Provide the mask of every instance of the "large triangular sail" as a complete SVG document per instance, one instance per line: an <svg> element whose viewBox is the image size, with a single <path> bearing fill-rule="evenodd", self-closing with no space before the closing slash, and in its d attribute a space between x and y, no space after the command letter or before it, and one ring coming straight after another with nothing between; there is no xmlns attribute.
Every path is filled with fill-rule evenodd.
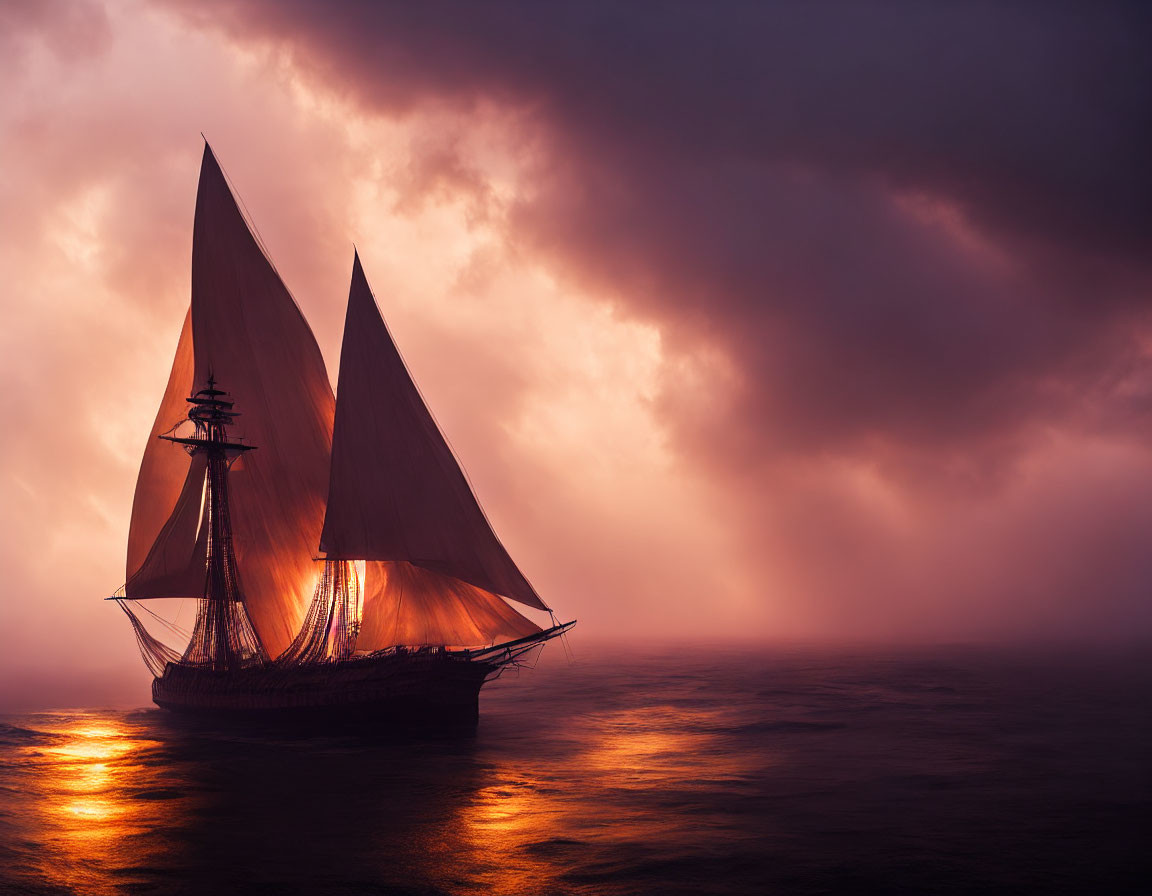
<svg viewBox="0 0 1152 896"><path fill-rule="evenodd" d="M358 650L374 650L399 644L471 646L524 637L541 630L505 603L502 596L542 610L547 608L494 534L462 472L407 371L376 305L357 255L354 265L340 361L327 513L320 545L332 562L368 560L363 585L363 621L357 643Z"/></svg>
<svg viewBox="0 0 1152 896"><path fill-rule="evenodd" d="M320 546L331 558L400 561L464 581L481 589L544 611L548 609L499 541L478 504L465 477L412 380L380 314L357 255L355 259L341 353L328 505Z"/></svg>
<svg viewBox="0 0 1152 896"><path fill-rule="evenodd" d="M266 649L274 656L293 639L311 597L317 571L313 558L324 516L334 405L334 398L320 349L305 318L249 228L210 149L206 145L197 200L192 266L192 317L197 383L213 376L227 387L236 406L243 409L240 426L246 439L261 448L244 457L230 478L237 559L248 611Z"/></svg>
<svg viewBox="0 0 1152 896"><path fill-rule="evenodd" d="M334 399L320 350L304 317L253 235L210 148L206 144L197 196L193 244L191 312L139 476L129 541L127 597L202 596L206 570L197 488L203 489L204 470L175 447L154 438L185 416L180 408L193 385L213 377L225 386L243 415L238 425L248 441L260 447L234 466L229 478L236 563L248 612L266 650L274 656L290 643L307 607L318 572L313 557L324 517Z"/></svg>

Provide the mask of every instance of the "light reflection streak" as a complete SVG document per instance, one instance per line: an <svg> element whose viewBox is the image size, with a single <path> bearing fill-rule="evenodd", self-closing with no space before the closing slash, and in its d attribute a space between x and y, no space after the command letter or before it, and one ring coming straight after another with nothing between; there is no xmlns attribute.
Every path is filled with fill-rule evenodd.
<svg viewBox="0 0 1152 896"><path fill-rule="evenodd" d="M155 787L161 771L143 760L159 743L141 736L141 730L114 716L95 713L69 714L42 715L40 730L48 743L26 745L22 752L26 772L32 775L31 829L40 847L37 875L51 885L97 895L121 891L130 878L110 873L111 859L119 857L126 841L154 826L160 814L171 811L169 802L138 798L141 793Z"/></svg>
<svg viewBox="0 0 1152 896"><path fill-rule="evenodd" d="M470 845L474 858L470 864L479 873L475 884L490 892L517 894L555 891L553 882L557 874L557 865L530 848L531 844L546 839L565 822L559 815L563 807L551 795L548 788L537 780L505 779L510 770L499 774L500 783L477 789L462 815L464 843Z"/></svg>
<svg viewBox="0 0 1152 896"><path fill-rule="evenodd" d="M724 709L719 707L685 709L671 706L654 706L606 714L598 719L599 734L583 757L583 763L608 786L630 789L647 789L670 786L683 790L691 790L702 785L703 781L686 773L685 756L707 757L707 765L699 767L699 774L710 782L720 779L737 779L751 772L754 766L745 755L726 748L718 733Z"/></svg>
<svg viewBox="0 0 1152 896"><path fill-rule="evenodd" d="M565 873L576 869L584 849L599 850L627 841L642 849L645 843L681 839L689 850L700 818L674 810L717 788L750 779L764 760L733 747L723 734L729 710L722 706L650 705L590 714L574 721L564 738L573 749L564 758L539 756L526 763L497 765L487 786L478 787L461 811L462 846L471 852L472 865L480 874L472 882L476 891L518 894L566 891ZM636 793L663 793L671 809L666 813L636 812ZM579 790L572 790L572 780L583 782Z"/></svg>
<svg viewBox="0 0 1152 896"><path fill-rule="evenodd" d="M718 698L689 678L672 697L655 696L644 681L601 688L566 704L553 690L525 699L520 690L494 688L479 730L470 737L372 738L259 736L170 723L161 714L61 713L30 718L11 730L20 755L10 766L15 787L11 828L25 848L19 878L32 877L29 891L105 894L162 889L178 880L187 892L217 892L219 868L235 869L250 892L306 892L295 886L305 873L317 892L362 892L367 880L401 892L434 890L455 896L584 892L614 896L630 890L614 887L615 869L653 861L708 860L717 847L750 855L759 845L729 809L762 775L770 754L756 733L748 735L749 706Z"/></svg>

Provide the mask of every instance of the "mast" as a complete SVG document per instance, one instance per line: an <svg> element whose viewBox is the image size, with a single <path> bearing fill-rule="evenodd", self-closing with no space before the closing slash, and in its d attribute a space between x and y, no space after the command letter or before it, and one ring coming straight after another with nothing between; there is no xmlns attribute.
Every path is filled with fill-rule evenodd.
<svg viewBox="0 0 1152 896"><path fill-rule="evenodd" d="M207 470L202 528L207 527L207 556L204 589L190 643L182 658L182 662L222 671L267 663L267 657L246 611L234 552L228 488L229 467L235 458L257 447L230 440L227 429L238 413L232 410L233 402L224 399L225 392L215 388L216 380L209 374L206 387L185 400L193 406L187 414L196 429L191 437L161 435L162 439L183 445L191 456L204 456Z"/></svg>

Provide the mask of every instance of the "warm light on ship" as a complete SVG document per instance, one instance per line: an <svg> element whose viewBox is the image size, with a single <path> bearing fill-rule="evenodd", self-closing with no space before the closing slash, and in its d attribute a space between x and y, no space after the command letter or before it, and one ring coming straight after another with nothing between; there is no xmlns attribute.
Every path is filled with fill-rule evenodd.
<svg viewBox="0 0 1152 896"><path fill-rule="evenodd" d="M350 561L352 575L350 580L355 586L355 595L351 602L354 609L354 618L356 630L359 631L363 617L363 609L364 589L367 564L365 560Z"/></svg>

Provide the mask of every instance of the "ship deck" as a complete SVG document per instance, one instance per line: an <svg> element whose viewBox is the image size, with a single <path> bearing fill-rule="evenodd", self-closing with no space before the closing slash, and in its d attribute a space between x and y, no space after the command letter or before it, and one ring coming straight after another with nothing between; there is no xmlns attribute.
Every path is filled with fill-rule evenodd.
<svg viewBox="0 0 1152 896"><path fill-rule="evenodd" d="M442 648L397 648L338 661L298 665L275 663L231 670L219 670L178 662L168 663L161 676L153 681L153 701L160 707L180 714L249 720L264 719L298 720L316 718L391 725L403 722L472 723L477 721L479 692L484 683L531 650L566 631L575 623L565 623L526 638L478 650L450 650Z"/></svg>

